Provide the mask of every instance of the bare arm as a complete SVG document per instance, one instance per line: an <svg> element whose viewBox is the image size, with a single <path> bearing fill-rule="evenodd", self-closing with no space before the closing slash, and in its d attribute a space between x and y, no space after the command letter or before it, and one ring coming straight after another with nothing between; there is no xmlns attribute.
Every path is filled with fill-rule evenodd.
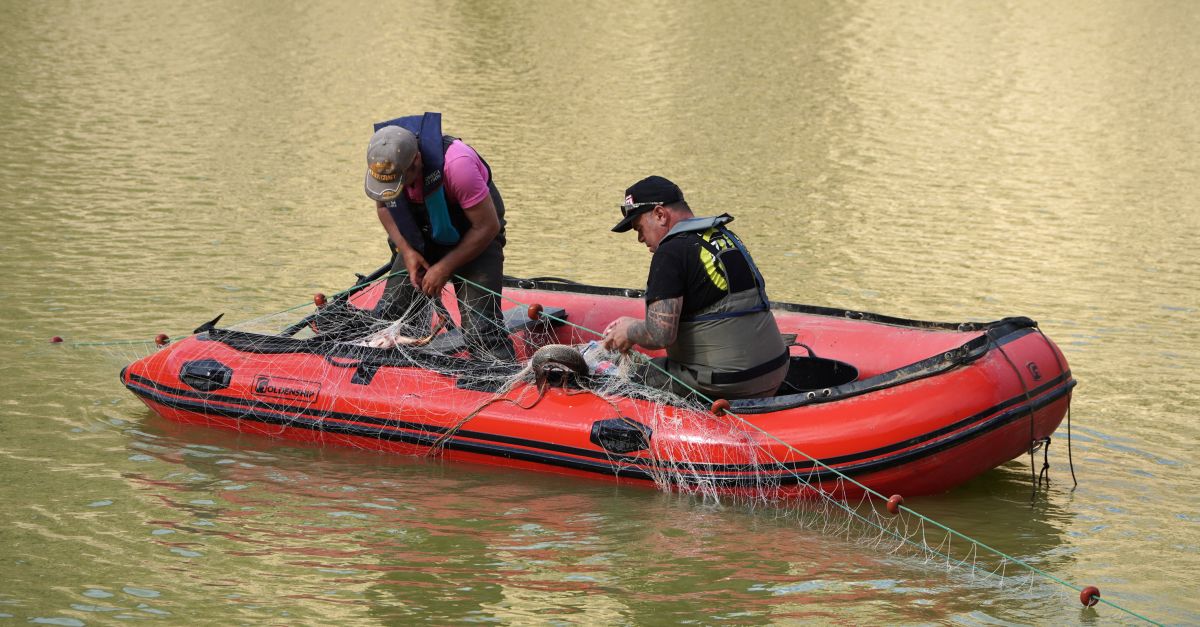
<svg viewBox="0 0 1200 627"><path fill-rule="evenodd" d="M677 335L682 303L682 297L659 300L647 305L645 320L631 326L628 333L629 338L635 343L643 347L653 349L664 348L674 343Z"/></svg>
<svg viewBox="0 0 1200 627"><path fill-rule="evenodd" d="M471 207L464 207L463 210L471 225L457 245L440 260L437 265L446 265L451 273L479 256L500 231L500 223L494 203L490 194L477 204Z"/></svg>
<svg viewBox="0 0 1200 627"><path fill-rule="evenodd" d="M410 245L401 234L390 213L383 203L377 202L377 215L389 238L395 247L397 252L403 253L407 249L411 249Z"/></svg>
<svg viewBox="0 0 1200 627"><path fill-rule="evenodd" d="M431 297L439 293L456 270L479 256L500 231L500 222L490 194L481 201L472 207L462 209L471 224L456 246L441 259L427 270L420 287L425 294Z"/></svg>
<svg viewBox="0 0 1200 627"><path fill-rule="evenodd" d="M682 297L654 301L647 306L645 320L624 317L614 321L606 332L604 343L606 347L624 352L629 350L634 344L650 349L666 348L676 341L682 305Z"/></svg>
<svg viewBox="0 0 1200 627"><path fill-rule="evenodd" d="M421 254L409 244L407 240L403 237L390 213L384 204L377 202L377 215L389 238L403 260L410 277L410 281L414 286L419 288L425 272L429 266Z"/></svg>

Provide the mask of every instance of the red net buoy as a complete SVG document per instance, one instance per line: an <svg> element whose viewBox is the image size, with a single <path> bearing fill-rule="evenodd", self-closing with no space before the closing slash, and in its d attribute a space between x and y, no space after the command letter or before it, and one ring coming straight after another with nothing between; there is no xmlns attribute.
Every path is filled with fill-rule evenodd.
<svg viewBox="0 0 1200 627"><path fill-rule="evenodd" d="M530 320L539 320L541 316L543 310L543 306L539 303L529 304L527 313Z"/></svg>
<svg viewBox="0 0 1200 627"><path fill-rule="evenodd" d="M730 407L730 403L725 399L716 399L713 403L710 409L713 414L719 416L723 415L729 411Z"/></svg>
<svg viewBox="0 0 1200 627"><path fill-rule="evenodd" d="M326 305L327 301L326 296L322 293L315 293L313 299L314 303L318 308L322 308Z"/></svg>
<svg viewBox="0 0 1200 627"><path fill-rule="evenodd" d="M155 337L154 341L157 346L161 347L166 345L170 342L169 336L164 333L160 333Z"/></svg>
<svg viewBox="0 0 1200 627"><path fill-rule="evenodd" d="M1080 602L1086 607L1090 607L1097 604L1101 595L1099 589L1095 586L1087 586L1080 592Z"/></svg>
<svg viewBox="0 0 1200 627"><path fill-rule="evenodd" d="M50 338L50 343L61 343L63 342L63 338L59 336L52 336L54 337Z"/></svg>
<svg viewBox="0 0 1200 627"><path fill-rule="evenodd" d="M887 511L893 515L898 515L900 506L904 503L903 496L896 494L890 497L887 502Z"/></svg>

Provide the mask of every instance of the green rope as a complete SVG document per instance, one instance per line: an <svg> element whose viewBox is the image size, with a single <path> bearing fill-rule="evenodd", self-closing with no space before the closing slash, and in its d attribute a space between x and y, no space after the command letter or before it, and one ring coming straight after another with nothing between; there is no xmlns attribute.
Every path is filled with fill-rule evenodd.
<svg viewBox="0 0 1200 627"><path fill-rule="evenodd" d="M1054 582L1082 593L1084 588L1070 583L993 547L959 532L904 505L900 505L899 509L946 532L950 536L959 538ZM734 417L742 423L793 452L801 455L820 467L834 473L837 477L862 489L865 493L887 502L888 498L851 477L798 449L732 411L727 409L726 413ZM817 490L820 495L861 521L916 547L922 547L911 540L868 519L849 506L834 499L823 491ZM1162 625L1156 621L1100 597L1092 597L1105 604L1151 624ZM715 401L664 370L651 361L650 363L696 395L711 404ZM488 291L505 300L523 306L527 304L495 292L456 274L459 279L476 287ZM591 333L599 337L604 335L595 330L543 313L548 318ZM948 563L957 558L925 546L922 550L928 550L946 559ZM794 471L792 475L805 485L811 487L810 483ZM963 559L956 562L961 566L967 562Z"/></svg>
<svg viewBox="0 0 1200 627"><path fill-rule="evenodd" d="M1054 582L1082 593L1083 589L1025 562L955 530L904 505L900 505L899 509L945 532L950 536L959 538ZM742 424L751 428L790 451L800 455L822 468L831 472L839 478L860 488L868 495L887 501L887 497L834 468L798 449L730 410L726 410L726 414L733 416ZM959 560L948 554L918 543L871 520L846 504L834 499L822 490L815 490L824 498L864 524L877 529L917 548L945 558L948 564L954 561L956 566L966 565L966 559ZM114 340L108 341L70 343L70 347L88 347L145 344L155 344L154 340ZM541 314L546 318L602 338L604 333L546 313ZM1151 624L1162 624L1101 597L1094 597L1097 601ZM528 307L529 305L495 291L459 275L454 275L460 280L517 305ZM714 400L680 380L651 360L649 364L659 370L699 397L711 404ZM312 305L303 303L277 312L241 322L237 324L248 324L291 312ZM367 285L373 285L393 276L407 274L407 270L399 270L380 277ZM333 294L334 298L353 290L361 290L363 286L356 285ZM811 487L811 483L794 471L793 476L806 486Z"/></svg>
<svg viewBox="0 0 1200 627"><path fill-rule="evenodd" d="M72 348L148 344L156 344L154 339L130 339L128 340L94 341L84 342L69 342L64 344ZM314 304L310 301L293 306L273 313L269 313L261 316L236 323L232 326L246 325L265 320L311 306ZM400 270L382 276L367 284L368 286L385 280L393 276L407 274L407 270ZM331 298L336 298L348 292L358 289L366 289L362 286L356 285L349 288L335 292ZM167 344L175 342L174 336L169 336ZM180 337L193 335L189 332L180 334Z"/></svg>
<svg viewBox="0 0 1200 627"><path fill-rule="evenodd" d="M78 342L66 343L66 345L72 348L83 347L113 346L118 345L153 344L156 342L152 339L147 340L122 340L102 341Z"/></svg>
<svg viewBox="0 0 1200 627"><path fill-rule="evenodd" d="M360 291L381 281L384 281L393 276L403 275L407 274L407 270L399 270L384 275L364 285L355 285L334 293L330 298L335 299L343 295L352 291ZM248 324L268 319L303 308L307 307L314 304L310 302L301 304L273 313L265 314L265 315L238 323L233 326Z"/></svg>

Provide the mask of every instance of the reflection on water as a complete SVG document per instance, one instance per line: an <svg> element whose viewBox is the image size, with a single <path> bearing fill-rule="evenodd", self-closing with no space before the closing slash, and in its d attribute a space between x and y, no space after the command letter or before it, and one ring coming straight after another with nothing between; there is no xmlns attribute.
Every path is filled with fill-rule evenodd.
<svg viewBox="0 0 1200 627"><path fill-rule="evenodd" d="M160 554L188 558L183 582L168 591L176 603L187 602L192 590L206 590L230 567L246 580L220 583L238 588L229 606L253 610L282 595L288 599L292 618L319 617L341 605L347 620L368 616L402 622L420 619L459 620L489 617L522 621L548 614L588 623L610 623L653 614L704 622L718 617L754 622L782 619L831 620L861 615L863 601L888 598L899 606L879 615L929 621L947 610L968 612L974 604L957 601L958 589L917 561L888 556L816 530L803 529L785 512L728 511L645 489L511 471L291 446L245 435L235 448L222 448L220 434L149 417L128 433L141 469L124 474L143 510L155 514L143 525ZM999 547L1029 556L1051 556L1059 540L1045 507L999 540ZM1027 486L1004 475L989 486L1002 497L1028 496ZM1017 590L992 590L997 597L1024 604L1038 598L1019 585ZM986 499L969 495L954 507ZM913 596L923 601L904 610Z"/></svg>
<svg viewBox="0 0 1200 627"><path fill-rule="evenodd" d="M945 496L919 500L917 509L989 544L1166 622L1200 623L1189 584L1200 576L1200 533L1190 499L1200 486L1191 455L1200 403L1197 257L1200 72L1200 4L1097 2L975 4L770 2L755 5L409 2L390 35L376 8L315 1L277 7L209 0L170 10L119 0L101 5L0 1L0 216L0 340L9 358L0 363L0 503L0 616L62 624L161 617L192 622L406 622L417 619L593 623L671 621L1076 622L1115 616L1109 608L1081 614L1070 593L991 585L854 546L766 513L722 510L652 492L578 480L301 447L168 424L152 416L116 382L118 368L151 347L126 343L71 348L71 342L179 337L222 311L233 322L284 309L343 286L385 258L383 235L361 190L362 152L372 121L433 109L492 163L509 209L508 272L635 287L644 282L649 256L632 238L609 233L624 187L651 172L677 180L699 213L731 212L767 278L772 298L954 322L1028 314L1063 347L1077 378L1072 451L1080 486L1072 492L1062 431L1051 449L1051 489L1030 506L1028 460L1018 460Z"/></svg>

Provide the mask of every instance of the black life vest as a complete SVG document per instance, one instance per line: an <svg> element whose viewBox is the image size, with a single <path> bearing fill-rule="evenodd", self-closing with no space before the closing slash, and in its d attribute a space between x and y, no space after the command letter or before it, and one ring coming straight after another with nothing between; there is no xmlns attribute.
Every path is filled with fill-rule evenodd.
<svg viewBox="0 0 1200 627"><path fill-rule="evenodd" d="M375 124L375 130L388 126L399 126L416 134L423 167L423 202L411 201L404 190L393 200L383 203L404 239L415 249L425 255L439 257L458 243L463 235L472 225L459 203L446 197L443 172L446 152L457 138L442 134L440 113L428 112L423 115L407 116ZM488 173L488 184L495 197L491 167L480 157ZM497 205L499 222L504 225L502 205Z"/></svg>

